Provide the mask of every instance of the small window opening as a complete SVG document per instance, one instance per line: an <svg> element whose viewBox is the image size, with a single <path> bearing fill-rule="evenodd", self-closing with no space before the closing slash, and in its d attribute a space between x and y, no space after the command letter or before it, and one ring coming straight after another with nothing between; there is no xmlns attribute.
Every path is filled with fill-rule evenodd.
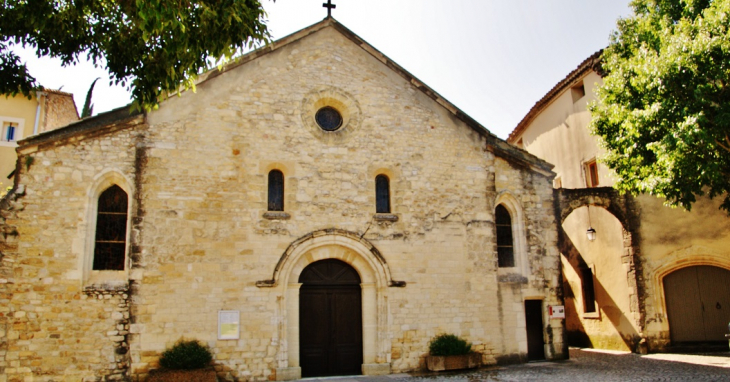
<svg viewBox="0 0 730 382"><path fill-rule="evenodd" d="M495 208L495 215L497 239L498 263L498 267L514 267L514 251L511 216L508 211L504 206L500 204Z"/></svg>
<svg viewBox="0 0 730 382"><path fill-rule="evenodd" d="M273 170L269 172L268 179L268 211L284 211L284 177L282 172L278 170Z"/></svg>
<svg viewBox="0 0 730 382"><path fill-rule="evenodd" d="M389 182L389 178L383 174L376 176L375 182L376 184L376 213L390 213L391 211L390 201Z"/></svg>
<svg viewBox="0 0 730 382"><path fill-rule="evenodd" d="M583 297L584 309L584 313L595 313L596 311L595 297L594 286L594 273L592 268L587 266L581 268L581 277Z"/></svg>
<svg viewBox="0 0 730 382"><path fill-rule="evenodd" d="M7 122L3 124L2 136L2 140L8 142L12 142L17 140L17 135L16 137L18 124L16 123L11 122Z"/></svg>
<svg viewBox="0 0 730 382"><path fill-rule="evenodd" d="M586 163L586 176L587 186L592 188L593 187L599 187L599 181L597 164L595 160L592 160Z"/></svg>
<svg viewBox="0 0 730 382"><path fill-rule="evenodd" d="M585 96L585 89L583 81L580 81L580 82L571 87L571 92L573 103L575 103Z"/></svg>
<svg viewBox="0 0 730 382"><path fill-rule="evenodd" d="M116 185L113 185L102 193L98 200L97 218L93 266L92 270L108 270L121 271L125 269L125 260L127 225L128 198L126 192Z"/></svg>

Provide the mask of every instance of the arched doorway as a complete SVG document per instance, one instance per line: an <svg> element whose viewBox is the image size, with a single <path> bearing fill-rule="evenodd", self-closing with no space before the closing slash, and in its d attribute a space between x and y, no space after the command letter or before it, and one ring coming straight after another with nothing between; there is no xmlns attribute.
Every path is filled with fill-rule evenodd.
<svg viewBox="0 0 730 382"><path fill-rule="evenodd" d="M361 366L363 362L362 305L361 279L356 270L345 262L335 259L327 259L312 263L303 270L299 278L301 285L299 296L299 331L300 357L302 377L311 377L361 374Z"/></svg>
<svg viewBox="0 0 730 382"><path fill-rule="evenodd" d="M725 341L725 335L730 317L730 271L722 268L711 266L691 266L675 271L664 277L663 283L671 338L673 345L691 342L716 342Z"/></svg>

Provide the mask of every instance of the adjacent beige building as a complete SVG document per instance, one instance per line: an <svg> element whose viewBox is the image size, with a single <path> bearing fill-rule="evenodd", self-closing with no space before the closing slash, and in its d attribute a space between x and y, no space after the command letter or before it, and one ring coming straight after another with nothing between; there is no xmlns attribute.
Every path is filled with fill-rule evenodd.
<svg viewBox="0 0 730 382"><path fill-rule="evenodd" d="M13 192L2 201L0 283L0 381L107 380L142 377L158 365L159 354L181 338L201 340L212 348L218 375L229 380L285 380L308 376L393 373L422 369L430 338L441 333L455 333L471 342L485 364L564 358L563 320L548 315L549 306L562 305L551 165L501 140L335 20L330 18L251 53L225 69L204 74L193 92L170 98L149 114L131 114L126 107L19 141L21 163Z"/></svg>
<svg viewBox="0 0 730 382"><path fill-rule="evenodd" d="M6 189L12 185L11 175L16 167L16 154L17 142L32 135L51 130L68 124L79 119L73 98L71 94L53 90L46 89L34 93L31 99L21 95L0 97L0 162L0 194L4 193Z"/></svg>
<svg viewBox="0 0 730 382"><path fill-rule="evenodd" d="M719 202L700 197L691 212L665 207L660 199L647 195L637 197L621 196L610 188L613 184L612 174L600 161L602 150L587 128L591 117L587 107L595 98L595 89L602 84L599 51L583 62L534 106L509 136L508 141L555 165L556 211L562 227L559 241L567 316L566 327L568 343L581 346L634 351L661 351L673 346L709 346L715 343L727 347L724 334L730 321L730 218L718 208ZM595 239L589 241L588 228L595 230Z"/></svg>

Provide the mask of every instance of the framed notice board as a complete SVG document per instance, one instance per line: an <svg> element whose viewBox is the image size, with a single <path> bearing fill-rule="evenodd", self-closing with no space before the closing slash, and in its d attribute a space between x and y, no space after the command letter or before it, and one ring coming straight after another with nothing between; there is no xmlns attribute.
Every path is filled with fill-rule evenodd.
<svg viewBox="0 0 730 382"><path fill-rule="evenodd" d="M240 311L224 310L218 311L218 339L224 340L235 339L240 339Z"/></svg>

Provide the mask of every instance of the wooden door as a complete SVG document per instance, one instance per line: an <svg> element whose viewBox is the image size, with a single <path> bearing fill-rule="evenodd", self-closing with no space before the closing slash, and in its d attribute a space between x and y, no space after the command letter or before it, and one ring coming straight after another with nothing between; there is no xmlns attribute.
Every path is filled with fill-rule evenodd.
<svg viewBox="0 0 730 382"><path fill-rule="evenodd" d="M698 342L714 342L725 341L724 335L727 331L727 326L730 319L730 271L721 268L709 266L696 266L681 269L670 274L664 278L664 288L670 331L670 336L673 343Z"/></svg>
<svg viewBox="0 0 730 382"><path fill-rule="evenodd" d="M542 300L525 300L525 312L528 350L528 360L545 360L544 345L543 327L542 306Z"/></svg>
<svg viewBox="0 0 730 382"><path fill-rule="evenodd" d="M361 375L362 355L362 311L360 279L356 271L347 264L338 260L323 260L314 263L305 268L300 276L299 281L302 285L300 289L300 362L302 369L302 377L310 377L344 375Z"/></svg>

